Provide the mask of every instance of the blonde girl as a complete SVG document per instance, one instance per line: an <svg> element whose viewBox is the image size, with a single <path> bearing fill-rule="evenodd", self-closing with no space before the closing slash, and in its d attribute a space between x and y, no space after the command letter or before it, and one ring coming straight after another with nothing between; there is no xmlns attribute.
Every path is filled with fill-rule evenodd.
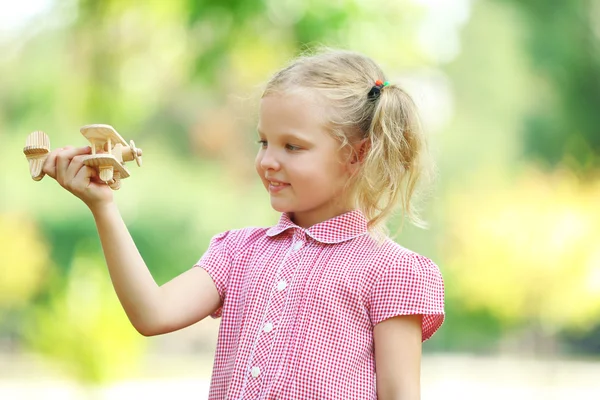
<svg viewBox="0 0 600 400"><path fill-rule="evenodd" d="M385 222L397 207L408 218L419 223L411 201L417 183L423 172L424 142L412 100L398 85L387 83L384 73L372 59L353 52L328 50L298 58L271 78L261 98L258 127L258 152L254 166L269 196L271 206L282 215L275 227L234 229L216 235L196 265L162 286L157 285L138 251L114 203L112 190L98 180L94 170L83 165L82 158L90 148L69 148L52 151L43 170L87 205L94 216L113 286L133 326L144 336L158 335L181 329L210 316L221 319L209 399L420 399L421 343L437 331L444 318L443 280L438 268L431 260L405 248L386 237Z"/></svg>

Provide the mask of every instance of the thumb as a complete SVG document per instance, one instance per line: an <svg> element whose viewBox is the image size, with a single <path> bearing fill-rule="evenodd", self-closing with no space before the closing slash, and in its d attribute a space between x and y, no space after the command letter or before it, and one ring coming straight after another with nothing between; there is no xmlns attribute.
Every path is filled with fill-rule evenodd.
<svg viewBox="0 0 600 400"><path fill-rule="evenodd" d="M85 177L89 184L100 184L105 185L106 183L100 179L99 173L96 169L91 167L86 167Z"/></svg>

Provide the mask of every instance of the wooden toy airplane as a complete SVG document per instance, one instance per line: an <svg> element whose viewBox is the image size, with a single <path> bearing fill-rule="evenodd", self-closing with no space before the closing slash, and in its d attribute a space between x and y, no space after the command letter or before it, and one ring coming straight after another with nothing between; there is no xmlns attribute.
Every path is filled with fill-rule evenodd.
<svg viewBox="0 0 600 400"><path fill-rule="evenodd" d="M128 144L111 125L95 124L81 127L80 131L91 143L92 154L84 157L84 164L96 169L101 180L106 183L114 190L118 190L121 185L120 181L131 175L125 166L125 162L135 160L138 166L142 166L142 149L136 148L133 140ZM23 151L29 163L30 171L33 180L40 181L46 174L41 170L50 150L50 144L49 137L43 131L35 131L28 136Z"/></svg>

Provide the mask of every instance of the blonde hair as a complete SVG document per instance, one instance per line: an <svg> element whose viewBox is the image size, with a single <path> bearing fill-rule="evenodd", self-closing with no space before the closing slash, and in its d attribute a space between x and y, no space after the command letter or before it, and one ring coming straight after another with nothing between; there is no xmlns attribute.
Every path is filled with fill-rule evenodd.
<svg viewBox="0 0 600 400"><path fill-rule="evenodd" d="M381 237L388 233L385 224L397 208L401 209L402 215L415 225L423 228L427 225L420 217L412 199L417 189L417 182L424 176L432 177L433 167L426 155L426 142L421 129L415 105L410 96L396 84L392 83L382 88L378 97L369 98L368 94L377 80L386 81L385 75L381 69L372 59L355 52L322 48L313 53L300 56L289 65L275 74L267 84L262 97L285 91L308 89L316 91L329 107L329 129L341 142L341 148L366 139L365 154L357 154L353 151L352 156L362 159L361 167L349 182L347 188L356 201L355 206L362 211L368 221L369 233Z"/></svg>

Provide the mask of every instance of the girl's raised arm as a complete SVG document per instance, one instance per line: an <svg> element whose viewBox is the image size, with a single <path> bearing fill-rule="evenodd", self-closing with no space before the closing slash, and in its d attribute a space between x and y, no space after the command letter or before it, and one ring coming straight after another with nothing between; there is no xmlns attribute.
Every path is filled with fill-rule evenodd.
<svg viewBox="0 0 600 400"><path fill-rule="evenodd" d="M206 271L200 268L192 268L166 284L159 287L144 262L112 198L112 191L106 184L97 181L95 169L83 165L82 156L90 152L90 148L69 148L55 150L50 153L42 170L49 176L56 179L60 185L81 199L91 210L95 220L112 282L119 299L134 327L145 336L157 335L183 328L204 318L217 309L220 304L220 298L215 285Z"/></svg>
<svg viewBox="0 0 600 400"><path fill-rule="evenodd" d="M159 288L138 251L114 203L110 203L104 207L94 209L93 212L111 279L120 301L133 325L142 335L149 336L161 334L181 329L203 319L217 309L220 304L220 298L215 285L208 273L203 268L192 268Z"/></svg>

